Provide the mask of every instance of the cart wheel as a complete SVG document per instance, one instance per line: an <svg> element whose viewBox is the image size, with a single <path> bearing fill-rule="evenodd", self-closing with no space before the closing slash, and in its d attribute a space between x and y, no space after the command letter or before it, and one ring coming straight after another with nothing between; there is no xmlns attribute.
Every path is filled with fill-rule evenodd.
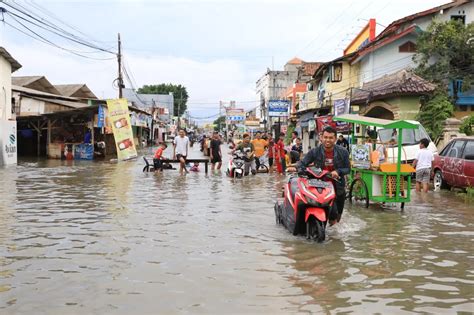
<svg viewBox="0 0 474 315"><path fill-rule="evenodd" d="M401 211L405 211L404 210L405 203L403 202L401 202Z"/></svg>
<svg viewBox="0 0 474 315"><path fill-rule="evenodd" d="M351 203L360 202L364 203L364 205L367 209L369 206L369 199L367 186L363 180L361 179L355 179L351 184L349 192L349 200Z"/></svg>

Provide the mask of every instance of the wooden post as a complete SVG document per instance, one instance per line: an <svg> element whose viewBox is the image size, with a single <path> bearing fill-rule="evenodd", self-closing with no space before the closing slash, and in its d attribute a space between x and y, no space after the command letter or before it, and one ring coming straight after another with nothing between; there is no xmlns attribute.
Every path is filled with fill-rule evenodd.
<svg viewBox="0 0 474 315"><path fill-rule="evenodd" d="M49 159L50 153L51 135L52 122L48 117L47 124L47 144L46 150L47 156Z"/></svg>
<svg viewBox="0 0 474 315"><path fill-rule="evenodd" d="M38 127L36 128L37 132L37 155L39 158L40 154L40 149L41 133L40 122L38 119Z"/></svg>

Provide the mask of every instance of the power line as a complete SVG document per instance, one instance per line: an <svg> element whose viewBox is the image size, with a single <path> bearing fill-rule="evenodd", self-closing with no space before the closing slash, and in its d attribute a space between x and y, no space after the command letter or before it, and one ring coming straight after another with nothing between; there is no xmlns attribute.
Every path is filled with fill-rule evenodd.
<svg viewBox="0 0 474 315"><path fill-rule="evenodd" d="M32 30L17 20L13 18L17 23L21 25L31 33L35 35L35 36L31 35L10 23L6 22L8 21L3 21L5 24L20 32L29 37L46 44L51 46L68 52L75 55L85 58L95 60L111 60L116 58L98 58L87 56L81 54L63 47L56 44L50 41Z"/></svg>
<svg viewBox="0 0 474 315"><path fill-rule="evenodd" d="M5 2L3 3L37 22L34 22L24 17L9 10L7 12L12 18L16 17L35 26L52 33L63 38L74 42L78 44L104 52L116 55L116 53L89 43L88 42L53 25L48 24L43 21L44 19L41 20ZM15 19L17 22L19 21Z"/></svg>
<svg viewBox="0 0 474 315"><path fill-rule="evenodd" d="M47 16L53 19L74 31L78 32L78 33L90 38L90 40L99 44L100 43L115 43L115 41L99 41L92 38L87 34L83 32L79 29L68 23L62 20L52 13L40 5L31 0L32 1L25 1L28 3L32 6L37 10L41 12ZM14 3L21 7L27 9L23 6L22 6L14 1ZM50 24L54 24L51 21ZM31 9L30 12L32 12ZM115 46L111 47L112 48Z"/></svg>

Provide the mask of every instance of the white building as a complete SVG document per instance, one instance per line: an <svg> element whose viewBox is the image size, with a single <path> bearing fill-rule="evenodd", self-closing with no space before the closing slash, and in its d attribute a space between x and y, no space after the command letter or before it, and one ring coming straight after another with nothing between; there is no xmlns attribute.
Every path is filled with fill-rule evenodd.
<svg viewBox="0 0 474 315"><path fill-rule="evenodd" d="M0 47L0 165L16 164L17 160L17 141L16 112L16 108L14 102L12 105L11 73L22 67L3 47Z"/></svg>
<svg viewBox="0 0 474 315"><path fill-rule="evenodd" d="M268 104L270 100L275 100L282 99L288 87L292 86L298 78L299 68L303 63L302 59L294 58L285 64L283 71L279 70L275 71L268 69L264 75L256 82L257 113L257 117L267 122L267 127L272 126L268 116Z"/></svg>

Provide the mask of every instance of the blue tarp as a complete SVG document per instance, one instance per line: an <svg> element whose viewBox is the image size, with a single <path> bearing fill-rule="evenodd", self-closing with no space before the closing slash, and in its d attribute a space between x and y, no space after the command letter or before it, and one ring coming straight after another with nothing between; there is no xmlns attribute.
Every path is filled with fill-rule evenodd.
<svg viewBox="0 0 474 315"><path fill-rule="evenodd" d="M302 128L307 128L309 120L314 120L314 112L309 112L302 114L298 119Z"/></svg>

